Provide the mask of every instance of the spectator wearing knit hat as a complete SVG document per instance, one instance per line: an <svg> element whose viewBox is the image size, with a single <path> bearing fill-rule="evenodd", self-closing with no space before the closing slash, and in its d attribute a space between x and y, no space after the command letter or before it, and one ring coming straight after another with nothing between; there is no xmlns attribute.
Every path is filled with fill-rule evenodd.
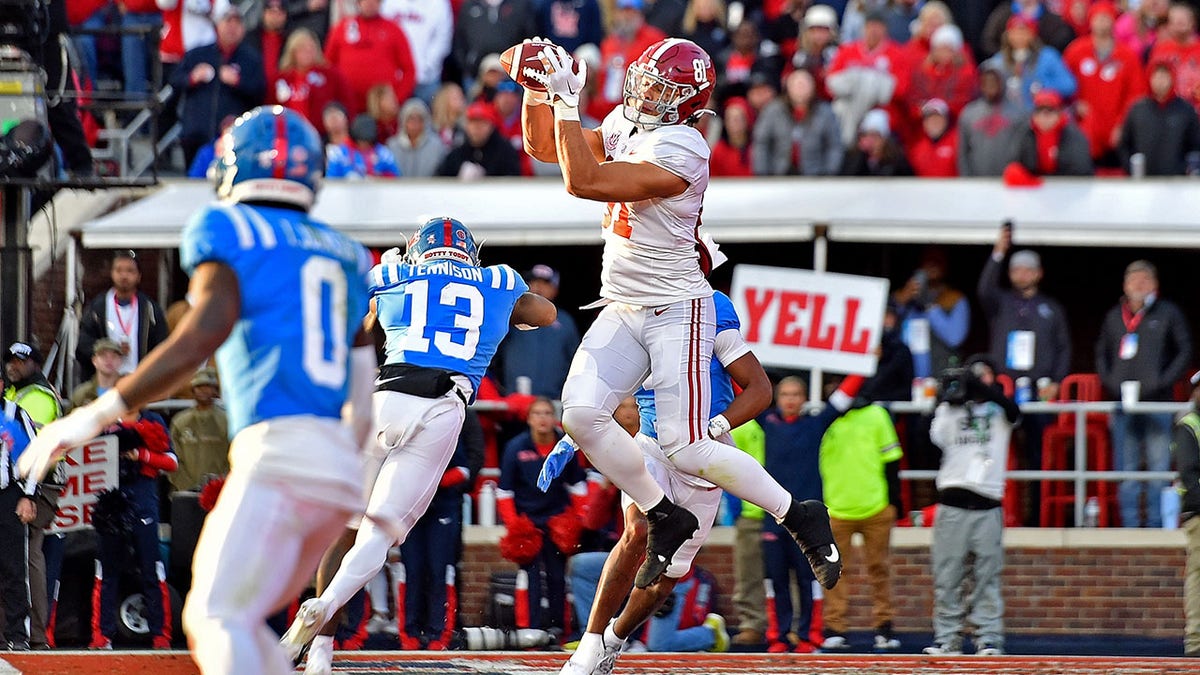
<svg viewBox="0 0 1200 675"><path fill-rule="evenodd" d="M908 157L916 175L922 177L958 177L958 133L952 124L948 105L940 99L930 99L921 109L922 120L921 135L909 148Z"/></svg>
<svg viewBox="0 0 1200 675"><path fill-rule="evenodd" d="M1187 172L1189 155L1198 158L1196 162L1200 166L1200 121L1194 108L1175 94L1173 67L1168 60L1160 60L1151 64L1149 81L1150 89L1149 94L1133 104L1126 116L1121 130L1117 153L1122 166L1130 172L1130 158L1139 153L1144 159L1144 173L1150 176L1182 175Z"/></svg>
<svg viewBox="0 0 1200 675"><path fill-rule="evenodd" d="M1036 22L1024 15L1012 15L1003 34L1001 50L985 63L1000 67L1004 73L1007 86L1006 95L1009 99L1024 106L1026 110L1033 111L1033 94L1043 89L1053 89L1066 99L1074 96L1077 86L1075 78L1063 63L1059 51L1041 42L1036 32Z"/></svg>
<svg viewBox="0 0 1200 675"><path fill-rule="evenodd" d="M501 122L493 104L477 101L466 108L465 139L447 154L437 172L438 176L455 176L467 180L488 176L521 176L520 157L509 141L498 130Z"/></svg>
<svg viewBox="0 0 1200 675"><path fill-rule="evenodd" d="M799 69L808 70L816 82L818 96L826 101L831 97L826 87L825 80L828 67L836 55L838 48L838 23L837 16L833 9L826 5L813 5L806 11L800 31L796 49L784 72L785 78L792 70Z"/></svg>
<svg viewBox="0 0 1200 675"><path fill-rule="evenodd" d="M1002 68L994 64L985 63L980 70L980 97L965 107L958 119L959 146L958 151L958 170L960 176L1000 176L1012 158L1017 138L1030 117L1023 107L1005 97L1005 75Z"/></svg>
<svg viewBox="0 0 1200 675"><path fill-rule="evenodd" d="M1062 97L1056 92L1047 89L1039 92L1034 96L1035 109L1029 126L1019 138L1016 161L1035 176L1085 176L1094 174L1094 168L1085 136L1066 114Z"/></svg>
<svg viewBox="0 0 1200 675"><path fill-rule="evenodd" d="M1145 79L1138 56L1113 38L1113 26L1119 12L1115 5L1107 0L1100 0L1087 9L1087 20L1091 34L1083 35L1072 42L1064 53L1064 61L1075 77L1079 86L1075 108L1078 123L1088 140L1092 159L1107 158L1106 164L1114 164L1118 129L1129 106L1145 92Z"/></svg>
<svg viewBox="0 0 1200 675"><path fill-rule="evenodd" d="M914 65L904 97L905 103L906 131L900 135L908 141L919 137L923 118L922 109L926 102L935 99L945 103L951 116L957 118L965 107L976 95L978 88L978 74L974 64L963 51L964 44L961 31L955 25L944 25L935 31L930 40L931 49L928 55L921 63Z"/></svg>
<svg viewBox="0 0 1200 675"><path fill-rule="evenodd" d="M817 98L813 76L806 70L796 70L787 77L785 95L776 99L765 107L754 127L752 159L755 175L806 175L810 176L835 175L840 169L845 154L838 122L829 104Z"/></svg>
<svg viewBox="0 0 1200 675"><path fill-rule="evenodd" d="M847 153L844 159L840 174L844 176L868 176L872 177L913 176L913 170L900 146L891 135L887 113L883 110L878 108L867 112L860 125L856 146Z"/></svg>
<svg viewBox="0 0 1200 675"><path fill-rule="evenodd" d="M1010 19L1017 15L1030 21L1040 42L1051 47L1060 52L1074 39L1075 33L1064 19L1050 10L1042 0L1014 0L1001 2L989 16L983 31L981 41L984 54L993 55L1002 49L1002 35L1007 29Z"/></svg>

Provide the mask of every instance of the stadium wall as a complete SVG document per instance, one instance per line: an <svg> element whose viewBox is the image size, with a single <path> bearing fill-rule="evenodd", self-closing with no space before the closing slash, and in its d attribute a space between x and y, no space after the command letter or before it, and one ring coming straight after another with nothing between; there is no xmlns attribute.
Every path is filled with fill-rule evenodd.
<svg viewBox="0 0 1200 675"><path fill-rule="evenodd" d="M1117 635L1163 638L1177 638L1183 631L1184 538L1181 531L1117 529L1017 529L1005 531L1006 563L1003 580L1007 631L1014 634ZM897 632L927 632L931 630L932 598L929 546L932 532L931 528L896 528L892 536L892 580ZM491 572L516 570L516 566L501 558L496 545L504 528L467 527L464 536L465 549L458 584L463 625L482 625ZM732 604L733 572L733 528L717 528L696 561L718 579L718 612L736 625ZM842 582L851 585L851 630L871 630L870 591L860 564L852 563Z"/></svg>

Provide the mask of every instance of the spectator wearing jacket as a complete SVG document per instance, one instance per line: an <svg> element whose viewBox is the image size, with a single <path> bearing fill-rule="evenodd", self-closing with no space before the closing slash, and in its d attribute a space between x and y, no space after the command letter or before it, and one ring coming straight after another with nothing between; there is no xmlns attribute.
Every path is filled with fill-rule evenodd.
<svg viewBox="0 0 1200 675"><path fill-rule="evenodd" d="M537 34L573 53L580 46L588 43L599 46L604 39L604 25L600 4L597 0L548 0L541 3L537 12Z"/></svg>
<svg viewBox="0 0 1200 675"><path fill-rule="evenodd" d="M1030 126L1019 136L1016 161L1032 174L1039 176L1089 176L1095 173L1086 137L1071 120L1064 109L1063 99L1054 90L1044 89L1033 96L1035 106Z"/></svg>
<svg viewBox="0 0 1200 675"><path fill-rule="evenodd" d="M159 547L158 522L159 509L158 478L160 472L173 472L178 466L165 422L158 414L147 411L130 413L107 431L117 436L119 453L119 487L100 496L93 511L93 522L98 535L97 569L94 596L99 599L96 605L97 616L93 618L90 649L110 649L116 632L118 592L128 550L131 546L145 604L144 614L154 649L169 649L172 635L171 610Z"/></svg>
<svg viewBox="0 0 1200 675"><path fill-rule="evenodd" d="M401 176L411 178L422 178L434 176L448 149L433 130L429 108L420 98L412 98L401 107L399 118L401 125L398 133L386 142L395 159Z"/></svg>
<svg viewBox="0 0 1200 675"><path fill-rule="evenodd" d="M958 175L963 176L1001 176L1014 155L1018 136L1028 123L1029 115L1022 105L1005 97L1006 76L1002 67L993 63L984 63L980 71L980 97L966 106L958 119Z"/></svg>
<svg viewBox="0 0 1200 675"><path fill-rule="evenodd" d="M917 67L929 56L932 49L931 41L934 34L939 28L948 25L954 25L953 17L947 5L940 0L931 0L922 5L919 12L910 38L903 46L906 61L911 69ZM964 45L961 49L964 57L974 62L974 57L969 47ZM960 29L959 36L963 35Z"/></svg>
<svg viewBox="0 0 1200 675"><path fill-rule="evenodd" d="M842 43L828 70L826 84L833 97L833 108L841 125L843 142L850 144L859 130L859 126L870 110L879 107L888 107L894 99L903 101L908 81L907 65L902 48L888 38L886 19L880 12L871 12L867 16L862 40Z"/></svg>
<svg viewBox="0 0 1200 675"><path fill-rule="evenodd" d="M184 150L186 165L190 166L198 150L216 137L219 122L228 115L236 117L265 101L266 81L261 55L243 40L246 32L240 6L218 1L213 17L217 34L216 42L189 50L172 75L171 83L174 88L183 92L181 144Z"/></svg>
<svg viewBox="0 0 1200 675"><path fill-rule="evenodd" d="M439 176L456 176L464 180L471 180L487 176L521 176L520 158L510 142L498 132L500 121L494 107L489 103L478 101L468 106L466 113L467 120L464 140L450 151L440 165L437 172Z"/></svg>
<svg viewBox="0 0 1200 675"><path fill-rule="evenodd" d="M924 104L921 109L921 135L910 144L908 155L909 161L916 175L922 177L958 177L958 133L950 121L949 106L940 99L932 99Z"/></svg>
<svg viewBox="0 0 1200 675"><path fill-rule="evenodd" d="M777 48L772 42L763 40L756 24L752 21L744 21L732 31L729 47L717 54L711 55L718 75L717 87L721 97L737 95L744 95L751 75L756 72L771 72L777 75L780 71L780 61Z"/></svg>
<svg viewBox="0 0 1200 675"><path fill-rule="evenodd" d="M710 159L710 175L716 177L748 177L754 175L751 158L751 108L743 97L732 97L726 103L722 117L721 136L713 147Z"/></svg>
<svg viewBox="0 0 1200 675"><path fill-rule="evenodd" d="M1122 299L1105 316L1096 345L1096 368L1107 396L1120 400L1125 382L1138 381L1139 401L1172 401L1174 387L1183 377L1192 355L1191 337L1186 317L1177 305L1160 297L1156 267L1144 259L1127 265L1124 276ZM1121 471L1139 471L1144 463L1147 471L1170 471L1169 441L1173 417L1170 413L1133 414L1119 409L1110 416L1113 447L1114 469ZM1167 483L1163 481L1128 481L1120 482L1118 494L1122 526L1127 527L1162 527L1160 495ZM1144 494L1146 502L1145 519L1139 504Z"/></svg>
<svg viewBox="0 0 1200 675"><path fill-rule="evenodd" d="M1148 95L1135 102L1129 110L1121 129L1117 152L1122 166L1132 173L1130 159L1139 153L1144 159L1145 176L1183 175L1189 171L1189 157L1200 155L1200 119L1192 106L1176 95L1174 85L1174 69L1169 61L1162 60L1151 63ZM1191 161L1200 167L1200 158Z"/></svg>
<svg viewBox="0 0 1200 675"><path fill-rule="evenodd" d="M1015 16L1029 22L1041 43L1050 46L1061 53L1075 37L1075 33L1063 18L1049 9L1043 0L1013 0L1001 2L991 13L983 30L981 46L984 54L991 55L1001 51L1003 44L1003 36Z"/></svg>
<svg viewBox="0 0 1200 675"><path fill-rule="evenodd" d="M942 450L942 462L937 474L938 506L932 534L931 563L934 586L933 628L934 644L924 649L925 654L944 655L963 653L963 635L970 625L975 627L974 644L977 655L990 656L1004 654L1004 604L1001 581L1004 559L1003 536L1004 517L1001 503L1012 427L1021 416L1017 405L1005 396L995 380L995 372L987 358L968 359L969 374L963 398L953 397L942 387L930 430L931 441ZM973 556L973 590L965 594L963 587L968 556Z"/></svg>
<svg viewBox="0 0 1200 675"><path fill-rule="evenodd" d="M1036 27L1033 21L1023 15L1014 15L1008 22L1008 26L1004 33L1000 51L987 60L987 64L998 67L1004 75L1007 98L1030 112L1034 109L1033 95L1044 89L1054 90L1065 98L1073 97L1077 89L1075 78L1063 63L1060 54L1055 48L1042 44L1035 31Z"/></svg>
<svg viewBox="0 0 1200 675"><path fill-rule="evenodd" d="M913 65L909 85L904 96L902 141L910 142L919 137L924 115L923 109L927 102L936 99L944 103L951 119L957 119L966 105L975 98L978 88L978 76L975 65L965 53L961 31L955 25L945 25L935 31L930 40L930 50L927 57Z"/></svg>
<svg viewBox="0 0 1200 675"><path fill-rule="evenodd" d="M890 131L887 113L883 110L878 108L868 112L861 122L856 146L846 153L840 173L844 176L877 177L906 176L914 175L902 148L893 137Z"/></svg>
<svg viewBox="0 0 1200 675"><path fill-rule="evenodd" d="M837 13L828 5L812 5L805 13L796 49L784 72L785 77L793 70L800 69L808 71L814 79L817 95L821 99L827 101L831 99L825 80L828 67L837 54L838 26Z"/></svg>
<svg viewBox="0 0 1200 675"><path fill-rule="evenodd" d="M735 522L734 590L732 602L737 615L738 633L732 637L732 644L742 647L758 646L765 643L767 626L762 537L764 512L760 507L738 499L739 508ZM758 421L752 420L731 431L731 435L737 447L751 456L761 465L765 465L765 434Z"/></svg>
<svg viewBox="0 0 1200 675"><path fill-rule="evenodd" d="M220 389L216 371L211 368L203 368L190 379L190 391L195 402L194 406L178 413L171 419L170 436L176 448L178 467L169 477L173 491L198 490L208 476L226 476L229 471L229 448L228 419L224 408L215 403Z"/></svg>
<svg viewBox="0 0 1200 675"><path fill-rule="evenodd" d="M1001 228L992 252L981 273L977 289L978 299L990 326L990 357L996 368L1014 381L1026 376L1037 387L1036 398L1043 400L1056 400L1061 381L1069 372L1071 360L1071 344L1066 313L1060 303L1040 292L1039 287L1043 274L1040 256L1032 250L1020 250L1008 257L1012 245L1010 228ZM1047 415L1027 415L1022 424L1023 437L1020 468L1040 470L1042 465L1042 433L1049 420ZM1030 506L1026 523L1035 526L1040 512L1040 483L1034 482L1029 486ZM1001 287L1001 266L1007 256L1009 288ZM1043 378L1049 382L1042 386Z"/></svg>
<svg viewBox="0 0 1200 675"><path fill-rule="evenodd" d="M454 28L454 14L451 0L384 0L381 11L383 16L397 23L402 29L408 41L416 68L416 86L412 94L428 105L441 83L443 66L451 51Z"/></svg>
<svg viewBox="0 0 1200 675"><path fill-rule="evenodd" d="M285 0L266 0L263 5L261 22L247 34L246 42L257 49L263 60L264 73L268 83L274 83L279 75L281 58L288 35L287 24L287 13Z"/></svg>
<svg viewBox="0 0 1200 675"><path fill-rule="evenodd" d="M1153 63L1162 60L1170 62L1174 71L1176 92L1178 96L1200 111L1200 39L1197 35L1197 24L1195 11L1192 6L1182 2L1173 2L1170 7L1166 23L1151 51L1147 62Z"/></svg>
<svg viewBox="0 0 1200 675"><path fill-rule="evenodd" d="M7 651L28 651L31 647L31 603L30 572L27 560L28 536L38 510L37 481L32 479L21 481L16 478L16 461L35 434L34 423L29 414L10 400L4 400L2 417L0 417L0 605L3 609L4 621L0 642ZM44 629L41 646L45 646Z"/></svg>
<svg viewBox="0 0 1200 675"><path fill-rule="evenodd" d="M1167 22L1170 0L1142 0L1135 9L1131 4L1129 9L1119 16L1114 27L1114 35L1117 41L1127 47L1144 60L1158 39L1159 31Z"/></svg>
<svg viewBox="0 0 1200 675"><path fill-rule="evenodd" d="M90 377L93 371L91 361L95 341L106 337L115 341L122 349L124 360L120 369L122 375L131 372L142 358L167 337L167 325L161 306L138 288L141 276L136 255L133 250L120 250L113 254L110 269L112 287L106 292L95 297L86 304L80 320L76 358L84 377Z"/></svg>
<svg viewBox="0 0 1200 675"><path fill-rule="evenodd" d="M1126 47L1116 42L1113 36L1113 26L1119 12L1114 4L1106 0L1101 0L1090 7L1087 12L1090 34L1083 35L1071 43L1063 55L1064 61L1076 79L1079 86L1075 110L1079 126L1088 139L1092 158L1114 164L1116 158L1114 152L1121 123L1127 110L1145 92L1145 78L1139 57Z"/></svg>
<svg viewBox="0 0 1200 675"><path fill-rule="evenodd" d="M919 266L905 284L892 294L892 300L905 342L913 356L913 373L918 378L935 377L954 362L959 362L962 356L959 350L966 339L970 328L970 304L965 294L947 283L948 257L943 249L929 246L922 254Z"/></svg>
<svg viewBox="0 0 1200 675"><path fill-rule="evenodd" d="M313 33L321 44L325 43L331 23L331 0L287 0L288 28L289 33L299 29L306 29Z"/></svg>
<svg viewBox="0 0 1200 675"><path fill-rule="evenodd" d="M340 73L347 86L349 99L342 101L351 116L365 110L368 90L380 83L392 85L398 101L407 101L416 87L417 73L409 43L403 31L396 23L380 15L381 0L357 0L358 15L345 18L332 28L325 45L325 56L330 65Z"/></svg>
<svg viewBox="0 0 1200 675"><path fill-rule="evenodd" d="M535 7L538 3L531 0L466 0L454 4L459 8L454 28L452 51L463 72L472 75L478 73L485 57L491 54L499 54L509 47L536 34L537 28ZM474 83L472 77L468 77L464 83L464 90L472 91Z"/></svg>
<svg viewBox="0 0 1200 675"><path fill-rule="evenodd" d="M1181 525L1186 537L1186 573L1184 585L1185 616L1184 651L1187 657L1200 657L1200 516L1200 438L1200 372L1191 376L1192 391L1190 400L1192 407L1175 425L1172 440L1172 451L1179 474L1177 485L1181 495Z"/></svg>
<svg viewBox="0 0 1200 675"><path fill-rule="evenodd" d="M535 554L516 561L529 576L529 627L568 629L565 621L568 611L565 592L565 562L573 550L564 550L570 542L565 542L554 533L565 518L578 522L587 493L586 478L576 458L572 458L557 481L544 493L536 485L545 458L562 436L553 406L548 399L540 397L529 407L528 423L529 429L509 442L505 448L500 468L501 472L497 495L497 512L510 535L533 527L538 531L534 538L542 541ZM542 609L543 577L549 609Z"/></svg>
<svg viewBox="0 0 1200 675"><path fill-rule="evenodd" d="M625 71L651 45L667 37L662 31L646 23L642 0L617 0L611 20L611 29L600 45L601 64L594 74L589 68L588 79L596 78L596 94L590 101L586 113L595 119L602 120L614 108L622 102Z"/></svg>
<svg viewBox="0 0 1200 675"><path fill-rule="evenodd" d="M326 133L322 113L330 103L347 99L349 95L340 73L326 62L316 35L307 28L299 28L290 34L284 46L277 75L267 92L267 102L284 106L301 114L323 135Z"/></svg>
<svg viewBox="0 0 1200 675"><path fill-rule="evenodd" d="M70 404L72 409L88 404L113 387L120 376L119 368L123 360L123 355L119 344L108 338L101 338L94 343L92 361L94 372L93 376L88 380L75 387L69 398Z"/></svg>
<svg viewBox="0 0 1200 675"><path fill-rule="evenodd" d="M856 551L850 540L856 532L862 537L866 575L872 591L872 622L875 652L885 652L897 650L901 646L893 628L894 611L890 581L891 565L889 551L891 530L904 507L900 498L899 459L904 455L888 410L859 397L851 408L829 426L821 440L819 466L825 504L829 510L832 530L839 550L845 552L845 569L853 566ZM850 626L847 616L851 590L848 578L825 592L823 611L824 626L835 646L842 641L832 639L840 635L844 640Z"/></svg>
<svg viewBox="0 0 1200 675"><path fill-rule="evenodd" d="M794 175L823 176L836 175L842 164L845 152L837 119L830 105L817 97L815 81L809 71L801 69L787 75L784 95L775 99L764 108L754 126L752 158L754 175Z"/></svg>

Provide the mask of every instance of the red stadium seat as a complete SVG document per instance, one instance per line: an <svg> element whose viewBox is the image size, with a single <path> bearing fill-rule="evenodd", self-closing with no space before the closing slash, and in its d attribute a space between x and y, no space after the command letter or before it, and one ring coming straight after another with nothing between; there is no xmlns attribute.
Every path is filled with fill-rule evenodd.
<svg viewBox="0 0 1200 675"><path fill-rule="evenodd" d="M1046 428L1043 435L1042 470L1067 470L1073 467L1075 428L1075 413L1061 413L1056 423ZM1046 480L1041 484L1041 511L1039 520L1042 527L1065 527L1067 511L1075 506L1073 482ZM1108 415L1101 413L1087 413L1085 425L1087 448L1086 468L1099 471L1111 470L1111 451L1108 427ZM1061 384L1057 402L1098 401L1102 399L1102 387L1098 374L1069 374ZM1101 527L1115 525L1116 503L1116 488L1110 481L1097 481L1087 485L1086 495L1098 497L1100 508L1098 523Z"/></svg>

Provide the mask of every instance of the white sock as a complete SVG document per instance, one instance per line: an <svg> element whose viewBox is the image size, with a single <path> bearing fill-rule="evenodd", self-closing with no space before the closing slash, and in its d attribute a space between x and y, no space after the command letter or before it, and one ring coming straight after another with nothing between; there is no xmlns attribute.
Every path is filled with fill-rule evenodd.
<svg viewBox="0 0 1200 675"><path fill-rule="evenodd" d="M614 629L615 621L610 621L606 627L603 636L603 641L606 648L614 650L620 650L624 646L626 639L617 636Z"/></svg>
<svg viewBox="0 0 1200 675"><path fill-rule="evenodd" d="M603 635L589 632L584 634L581 638L578 646L570 660L585 666L590 670L596 666L600 659L603 653Z"/></svg>

